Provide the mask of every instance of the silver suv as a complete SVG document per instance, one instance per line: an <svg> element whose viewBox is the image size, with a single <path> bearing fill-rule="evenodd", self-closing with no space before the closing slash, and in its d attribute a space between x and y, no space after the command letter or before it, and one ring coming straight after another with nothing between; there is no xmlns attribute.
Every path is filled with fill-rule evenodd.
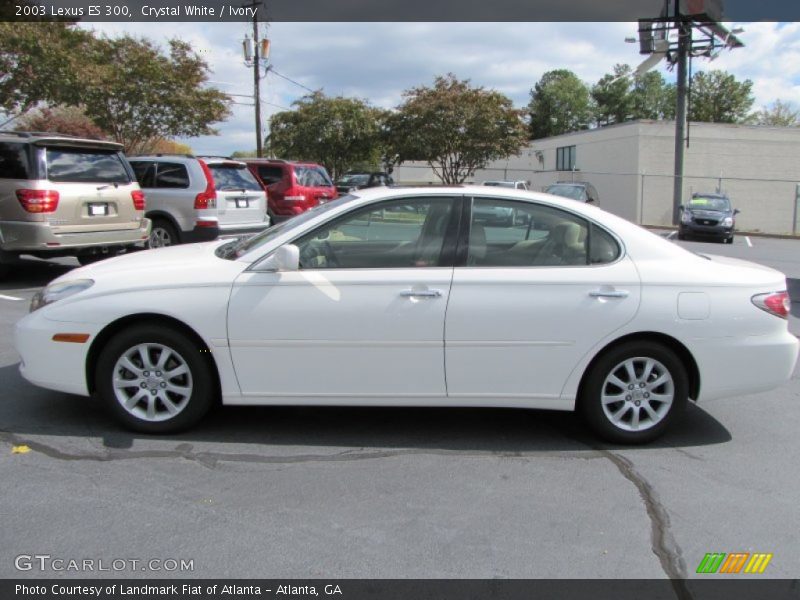
<svg viewBox="0 0 800 600"><path fill-rule="evenodd" d="M55 134L24 132L0 132L0 269L22 253L44 258L76 255L82 265L116 254L122 250L143 245L148 238L150 222L144 216L145 198L124 155L120 144Z"/></svg>
<svg viewBox="0 0 800 600"><path fill-rule="evenodd" d="M159 155L137 156L129 159L138 180L147 197L146 216L152 220L152 228L148 244L152 248L182 243L214 240L220 235L236 235L257 233L270 225L267 213L266 193L244 163L224 158L207 157L203 158L190 155Z"/></svg>

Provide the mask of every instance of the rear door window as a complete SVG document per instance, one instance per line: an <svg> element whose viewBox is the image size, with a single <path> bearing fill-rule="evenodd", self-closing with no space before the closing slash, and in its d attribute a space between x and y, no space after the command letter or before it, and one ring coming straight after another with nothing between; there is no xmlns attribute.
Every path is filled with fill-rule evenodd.
<svg viewBox="0 0 800 600"><path fill-rule="evenodd" d="M70 148L59 147L46 147L47 178L52 182L126 184L131 182L126 168L117 152L98 149Z"/></svg>
<svg viewBox="0 0 800 600"><path fill-rule="evenodd" d="M135 176L141 188L152 188L154 184L155 163L144 161L129 161L134 171Z"/></svg>
<svg viewBox="0 0 800 600"><path fill-rule="evenodd" d="M185 164L175 163L160 162L157 166L155 181L155 188L173 188L184 189L188 188L190 184L189 177Z"/></svg>
<svg viewBox="0 0 800 600"><path fill-rule="evenodd" d="M214 179L216 189L219 191L233 191L237 190L258 191L263 190L250 171L243 165L221 165L208 165L211 171Z"/></svg>
<svg viewBox="0 0 800 600"><path fill-rule="evenodd" d="M258 172L259 176L266 186L280 181L283 176L283 171L281 167L263 165L258 167Z"/></svg>
<svg viewBox="0 0 800 600"><path fill-rule="evenodd" d="M30 179L30 164L27 144L17 143L0 143L0 178L7 179Z"/></svg>

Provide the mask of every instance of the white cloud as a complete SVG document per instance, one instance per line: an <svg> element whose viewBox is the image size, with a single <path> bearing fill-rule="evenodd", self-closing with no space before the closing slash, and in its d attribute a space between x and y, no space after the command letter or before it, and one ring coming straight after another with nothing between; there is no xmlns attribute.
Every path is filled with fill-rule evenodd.
<svg viewBox="0 0 800 600"><path fill-rule="evenodd" d="M451 72L478 85L495 88L510 96L517 106L527 105L530 89L546 70L569 68L590 85L619 63L637 64L644 58L638 54L638 46L624 43L625 36L636 36L636 23L272 23L267 30L272 43L271 62L276 70L312 89L366 99L376 106L396 107L405 88L432 83L434 76ZM695 59L693 69L716 68L728 70L741 79L753 79L757 107L779 98L800 103L800 23L745 23L744 49L727 52L710 64ZM207 59L213 71L212 80L226 93L252 94L252 72L241 60L241 39L252 30L248 23L110 23L92 25L97 30L112 35L127 33L149 37L162 45L172 35L188 41ZM255 147L252 107L236 106L231 120L219 125L222 136L186 140L197 153L223 153ZM265 102L286 107L307 91L273 75L268 75L261 95ZM280 108L264 106L265 120ZM668 80L675 75L664 71Z"/></svg>

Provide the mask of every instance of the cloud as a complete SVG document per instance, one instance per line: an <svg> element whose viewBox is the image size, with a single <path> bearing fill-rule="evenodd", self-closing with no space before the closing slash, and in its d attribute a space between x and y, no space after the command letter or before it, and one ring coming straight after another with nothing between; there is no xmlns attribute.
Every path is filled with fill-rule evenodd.
<svg viewBox="0 0 800 600"><path fill-rule="evenodd" d="M404 89L431 83L435 76L451 72L476 84L499 90L509 96L518 107L527 105L531 88L544 72L557 68L568 68L591 85L620 62L636 65L644 58L638 54L638 46L624 43L624 37L636 35L636 23L284 23L271 23L265 32L272 42L270 60L275 70L312 89L323 89L327 94L360 97L379 107L393 107L401 102ZM728 70L741 79L752 78L758 107L779 98L800 103L800 23L745 23L745 48L724 53L713 63L694 60L693 69L718 68ZM110 35L124 33L145 36L161 44L174 35L188 41L210 63L214 84L227 93L249 95L253 93L253 72L241 60L241 40L253 31L248 23L96 23L92 27ZM237 105L230 120L217 126L223 135L185 140L198 153L225 153L255 147L253 107ZM266 77L262 91L264 121L308 92L272 73ZM252 102L248 98L236 97L237 102ZM668 80L675 76L662 69Z"/></svg>

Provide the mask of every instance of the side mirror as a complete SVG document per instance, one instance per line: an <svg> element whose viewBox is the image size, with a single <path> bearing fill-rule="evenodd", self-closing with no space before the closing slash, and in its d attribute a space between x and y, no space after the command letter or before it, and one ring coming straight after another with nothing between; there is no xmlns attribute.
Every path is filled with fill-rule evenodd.
<svg viewBox="0 0 800 600"><path fill-rule="evenodd" d="M299 268L299 248L295 245L289 244L280 247L266 259L257 265L255 270L261 272L274 272L297 271Z"/></svg>
<svg viewBox="0 0 800 600"><path fill-rule="evenodd" d="M733 211L733 215L737 215L740 214L741 211L738 209L734 209Z"/></svg>

